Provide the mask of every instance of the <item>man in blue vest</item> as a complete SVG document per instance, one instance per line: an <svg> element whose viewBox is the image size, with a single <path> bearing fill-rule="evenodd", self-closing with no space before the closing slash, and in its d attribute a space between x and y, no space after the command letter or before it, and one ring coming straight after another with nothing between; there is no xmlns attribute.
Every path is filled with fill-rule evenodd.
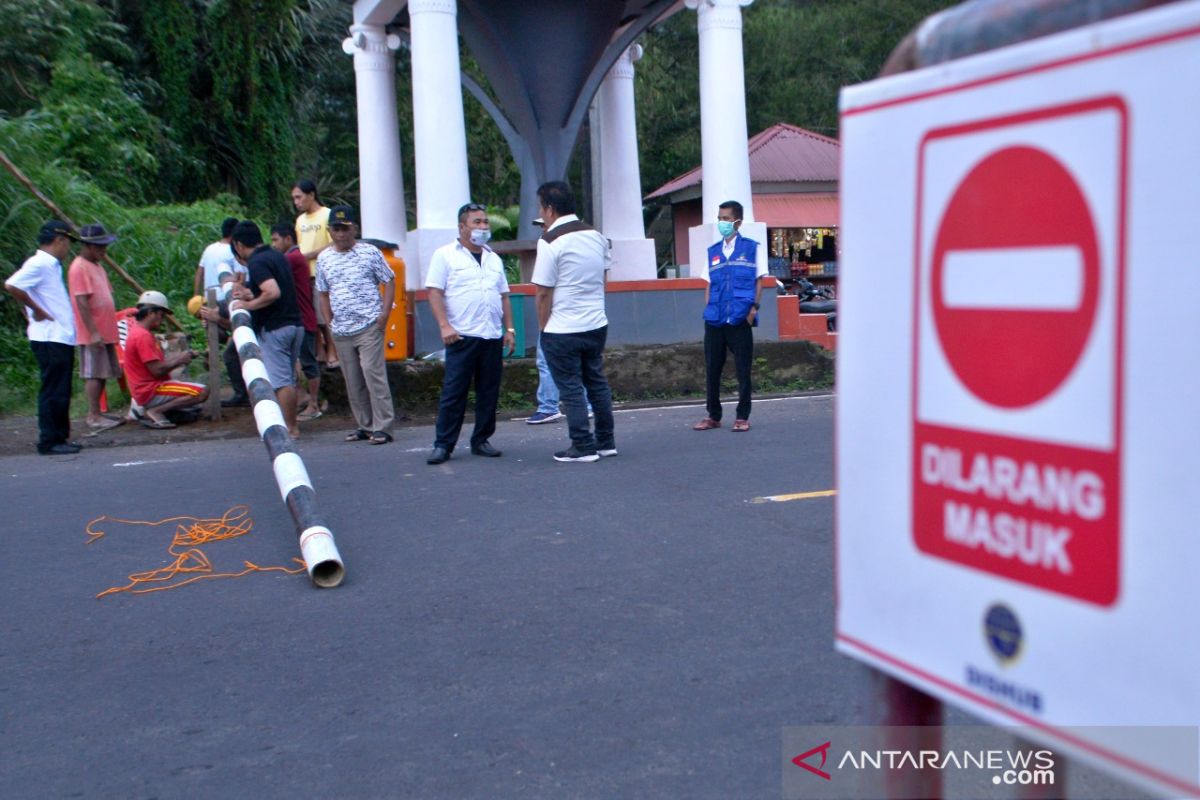
<svg viewBox="0 0 1200 800"><path fill-rule="evenodd" d="M761 288L760 278L767 273L765 264L759 265L758 252L759 243L739 234L744 208L737 201L725 201L719 205L718 230L723 239L709 247L700 275L707 282L704 313L705 329L704 345L706 366L707 417L694 425L693 430L704 431L721 427L722 411L720 396L721 375L728 351L734 356L739 395L733 432L750 431L749 417L751 409L751 370L753 359L753 343L752 328L756 326Z"/></svg>

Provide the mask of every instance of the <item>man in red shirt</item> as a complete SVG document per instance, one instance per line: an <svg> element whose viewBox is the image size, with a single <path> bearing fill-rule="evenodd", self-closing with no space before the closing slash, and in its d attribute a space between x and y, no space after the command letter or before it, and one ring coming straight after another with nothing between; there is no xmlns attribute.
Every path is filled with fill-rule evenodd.
<svg viewBox="0 0 1200 800"><path fill-rule="evenodd" d="M176 427L164 416L168 412L201 404L208 397L208 388L202 384L169 379L173 369L189 364L196 355L190 350L166 358L153 333L160 327L169 310L168 300L161 292L147 291L139 297L136 315L126 338L124 363L126 380L134 402L142 410L134 412L143 426L154 429L163 429Z"/></svg>
<svg viewBox="0 0 1200 800"><path fill-rule="evenodd" d="M322 415L318 398L320 383L320 369L316 352L317 319L313 302L313 280L309 263L298 247L294 225L281 222L271 228L271 246L278 252L284 254L291 268L304 332L304 339L300 351L299 364L307 385L308 397L306 406L297 413L298 420L314 420Z"/></svg>

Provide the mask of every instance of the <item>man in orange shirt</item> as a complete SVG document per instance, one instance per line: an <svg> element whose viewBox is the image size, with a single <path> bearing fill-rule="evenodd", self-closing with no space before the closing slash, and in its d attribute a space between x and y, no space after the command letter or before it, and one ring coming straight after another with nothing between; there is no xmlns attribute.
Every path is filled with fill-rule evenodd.
<svg viewBox="0 0 1200 800"><path fill-rule="evenodd" d="M76 342L80 359L80 376L84 380L88 406L86 421L91 433L98 433L121 424L123 420L118 416L101 415L100 401L107 380L121 378L121 371L116 350L118 335L115 305L111 286L102 263L109 245L118 239L101 225L97 223L82 227L78 239L82 245L80 252L70 265L68 273L68 286L75 316Z"/></svg>

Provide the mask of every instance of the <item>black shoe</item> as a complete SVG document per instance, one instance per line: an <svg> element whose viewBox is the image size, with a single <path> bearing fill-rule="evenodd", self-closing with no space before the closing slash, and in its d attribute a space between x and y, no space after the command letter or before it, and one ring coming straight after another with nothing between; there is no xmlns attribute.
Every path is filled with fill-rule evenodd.
<svg viewBox="0 0 1200 800"><path fill-rule="evenodd" d="M614 443L610 442L606 444L597 446L597 453L601 458L610 457L614 457L618 455L618 452Z"/></svg>
<svg viewBox="0 0 1200 800"><path fill-rule="evenodd" d="M445 448L435 446L426 460L426 463L430 465L436 465L441 464L450 459L451 453Z"/></svg>
<svg viewBox="0 0 1200 800"><path fill-rule="evenodd" d="M486 440L476 445L471 445L471 452L477 456L492 457L500 457L503 453L495 448Z"/></svg>
<svg viewBox="0 0 1200 800"><path fill-rule="evenodd" d="M573 446L566 450L557 452L553 455L555 460L561 462L591 462L598 461L600 457L595 451L589 452L581 451Z"/></svg>
<svg viewBox="0 0 1200 800"><path fill-rule="evenodd" d="M74 455L79 453L83 449L80 445L68 443L58 443L45 448L38 448L38 453L42 455Z"/></svg>
<svg viewBox="0 0 1200 800"><path fill-rule="evenodd" d="M250 407L250 402L247 396L235 396L228 399L222 400L220 404L222 408L245 407Z"/></svg>

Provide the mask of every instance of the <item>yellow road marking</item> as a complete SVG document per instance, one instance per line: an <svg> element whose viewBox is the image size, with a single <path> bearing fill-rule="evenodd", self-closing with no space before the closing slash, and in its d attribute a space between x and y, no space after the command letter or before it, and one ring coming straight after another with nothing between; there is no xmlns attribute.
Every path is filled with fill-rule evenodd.
<svg viewBox="0 0 1200 800"><path fill-rule="evenodd" d="M836 495L836 490L826 490L786 494L753 498L750 503L785 502L797 500L832 496Z"/></svg>

